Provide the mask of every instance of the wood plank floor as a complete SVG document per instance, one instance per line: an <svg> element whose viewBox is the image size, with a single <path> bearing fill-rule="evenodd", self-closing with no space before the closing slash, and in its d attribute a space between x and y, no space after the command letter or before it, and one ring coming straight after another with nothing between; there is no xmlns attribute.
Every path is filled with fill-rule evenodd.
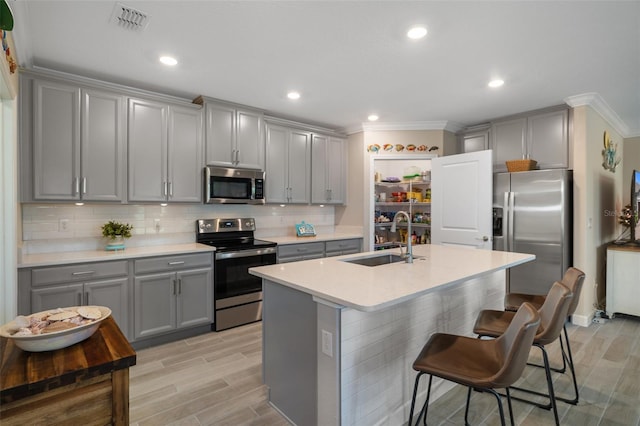
<svg viewBox="0 0 640 426"><path fill-rule="evenodd" d="M221 332L214 332L159 346L138 351L137 365L130 370L130 415L132 425L288 425L287 421L268 405L265 386L261 383L261 322ZM603 425L640 426L640 318L619 316L602 324L595 324L587 328L568 325L580 390L580 402L576 407L561 402L558 406L561 424L587 426ZM465 388L457 386L429 407L429 425L458 425L464 423ZM492 396L473 392L469 421L474 425L497 425L499 421L495 400ZM553 425L553 413L519 402L513 402L517 425ZM543 370L528 366L519 384L544 390L546 387ZM554 374L556 394L571 395L572 386L568 375ZM559 346L555 344L549 348L552 363L559 361ZM539 350L532 349L531 361L540 360Z"/></svg>

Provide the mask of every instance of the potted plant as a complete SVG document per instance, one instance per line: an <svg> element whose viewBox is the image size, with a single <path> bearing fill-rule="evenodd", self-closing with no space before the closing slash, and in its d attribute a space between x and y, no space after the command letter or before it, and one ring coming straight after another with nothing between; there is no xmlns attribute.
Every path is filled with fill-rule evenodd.
<svg viewBox="0 0 640 426"><path fill-rule="evenodd" d="M109 240L106 246L106 250L124 250L124 238L131 238L131 231L133 228L133 226L129 224L124 224L119 222L113 221L109 221L102 226L102 235Z"/></svg>

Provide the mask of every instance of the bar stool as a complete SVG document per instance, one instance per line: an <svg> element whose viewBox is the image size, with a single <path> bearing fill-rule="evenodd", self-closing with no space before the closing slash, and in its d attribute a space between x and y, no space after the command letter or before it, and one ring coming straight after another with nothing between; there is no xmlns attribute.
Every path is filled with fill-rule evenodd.
<svg viewBox="0 0 640 426"><path fill-rule="evenodd" d="M563 324L564 338L567 349L565 353L563 339L560 335L560 343L563 363L562 368L557 368L549 367L554 371L564 374L568 363L572 377L575 397L571 399L560 397L555 398L576 406L579 400L579 393L568 333L566 328L566 324ZM580 299L581 290L585 279L585 273L577 268L569 267L562 278L561 283L570 289L573 293L573 298L569 307L567 318L574 314ZM545 295L534 295L519 293L506 293L504 300L505 311L517 311L518 307L524 302L530 302L537 310L541 307L545 300ZM543 368L544 366L533 364L528 364Z"/></svg>
<svg viewBox="0 0 640 426"><path fill-rule="evenodd" d="M560 337L562 330L573 295L569 289L559 282L555 282L548 293L542 306L538 311L540 316L540 325L534 338L533 346L539 347L542 353L547 382L548 394L541 393L536 391L515 387L511 388L549 398L549 404L544 405L525 399L514 397L513 398L534 404L542 408L553 410L556 425L559 425L559 420L548 357L545 346L553 342ZM482 310L478 316L473 330L479 337L491 337L498 338L509 329L511 323L515 318L515 312L508 311Z"/></svg>
<svg viewBox="0 0 640 426"><path fill-rule="evenodd" d="M415 382L410 412L409 425L411 425L417 396L419 381L422 375L429 374L429 379L426 400L416 420L416 426L424 413L424 424L426 425L428 406L433 375L468 387L465 414L465 424L467 424L470 398L472 388L492 393L496 397L502 425L505 426L505 417L500 395L493 389L505 387L512 426L514 421L509 387L520 378L525 367L534 336L540 324L540 316L533 306L525 302L514 315L512 321L500 337L490 340L483 340L462 336L440 333L433 334L423 348L413 365L413 369L418 372Z"/></svg>

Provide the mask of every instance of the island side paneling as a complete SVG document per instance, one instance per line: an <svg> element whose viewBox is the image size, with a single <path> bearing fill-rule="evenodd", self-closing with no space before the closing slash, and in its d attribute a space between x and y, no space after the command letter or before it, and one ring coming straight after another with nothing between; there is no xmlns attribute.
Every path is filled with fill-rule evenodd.
<svg viewBox="0 0 640 426"><path fill-rule="evenodd" d="M482 309L501 309L503 305L504 289L504 270L483 277L472 279L460 284L450 286L387 309L374 312L363 312L348 308L342 309L340 317L340 409L342 426L368 424L397 425L407 421L415 376L412 364L431 334L437 332L444 332L472 336L472 329L478 312ZM453 386L449 381L433 380L432 400L438 398ZM420 395L423 401L426 394L426 386L422 386ZM332 389L323 389L319 387L318 394L330 393Z"/></svg>

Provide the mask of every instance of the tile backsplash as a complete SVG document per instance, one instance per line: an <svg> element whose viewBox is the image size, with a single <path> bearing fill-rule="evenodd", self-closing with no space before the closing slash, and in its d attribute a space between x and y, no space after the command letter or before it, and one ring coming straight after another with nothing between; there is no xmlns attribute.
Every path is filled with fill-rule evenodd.
<svg viewBox="0 0 640 426"><path fill-rule="evenodd" d="M253 217L256 221L256 236L261 237L295 235L294 225L302 220L315 225L318 232L334 232L334 206L291 206L267 205L263 206L243 205L109 205L87 204L80 206L68 204L22 204L22 254L45 253L59 251L101 250L106 243L101 234L101 225L110 220L133 224L132 237L126 242L129 247L168 244L189 243L195 241L195 223L196 219L226 217Z"/></svg>

